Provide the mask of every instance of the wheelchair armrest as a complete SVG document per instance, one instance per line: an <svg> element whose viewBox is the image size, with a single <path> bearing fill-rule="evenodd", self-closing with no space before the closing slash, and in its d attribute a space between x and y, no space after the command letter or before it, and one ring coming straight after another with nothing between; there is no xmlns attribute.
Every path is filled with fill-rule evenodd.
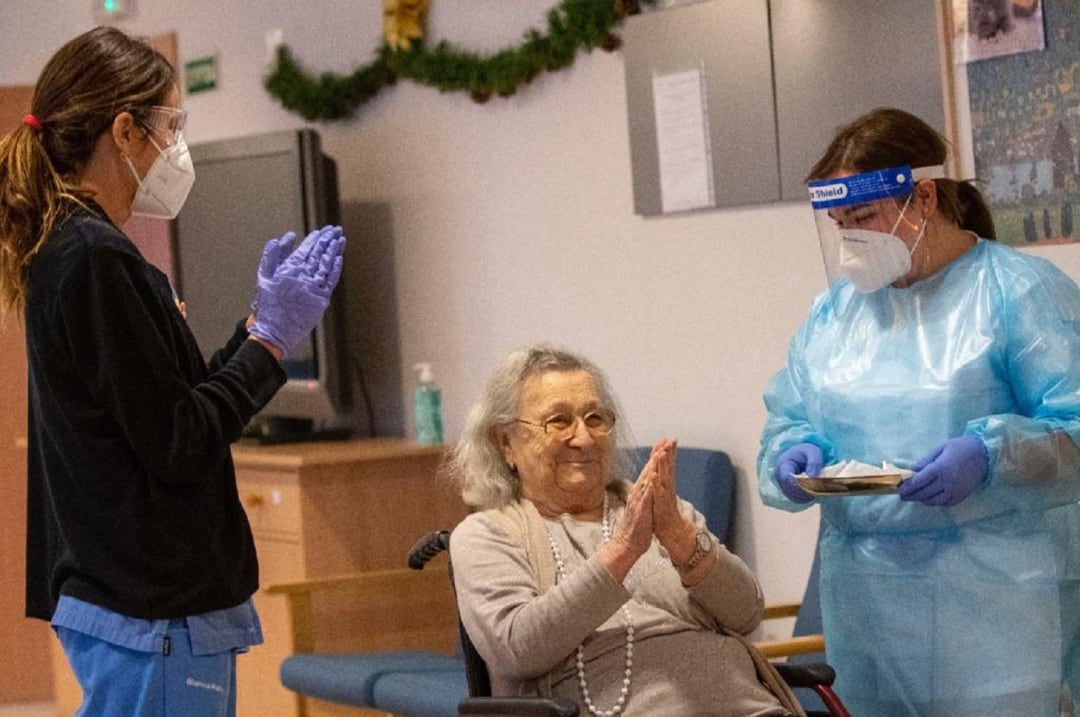
<svg viewBox="0 0 1080 717"><path fill-rule="evenodd" d="M823 634L813 634L775 640L754 641L754 644L762 654L769 658L775 658L789 655L808 654L823 652L825 648Z"/></svg>
<svg viewBox="0 0 1080 717"><path fill-rule="evenodd" d="M432 578L426 576L438 572L435 568L429 573L421 573L405 568L391 568L379 570L331 575L304 579L296 581L271 584L263 587L263 591L268 594L297 595L309 595L329 590L341 589L361 591L397 582L436 583L440 580L448 580L445 567L440 577Z"/></svg>
<svg viewBox="0 0 1080 717"><path fill-rule="evenodd" d="M763 620L783 618L796 617L801 607L801 603L781 603L777 604L772 604L764 606Z"/></svg>
<svg viewBox="0 0 1080 717"><path fill-rule="evenodd" d="M573 702L540 698L522 697L468 697L460 702L458 706L458 714L495 715L531 715L545 717L577 717L579 713L579 706Z"/></svg>
<svg viewBox="0 0 1080 717"><path fill-rule="evenodd" d="M383 607L396 605L395 610L401 614L410 610L430 610L432 600L440 605L454 605L448 565L434 565L422 570L404 568L379 570L327 576L267 585L262 589L265 594L286 597L290 629L290 651L294 653L309 653L315 651L316 641L313 606L317 595L337 591L346 591L352 594L353 603ZM452 644L451 636L456 635L456 618L446 624L447 641ZM447 622L453 615L452 606L447 615ZM410 602L416 605L409 607Z"/></svg>
<svg viewBox="0 0 1080 717"><path fill-rule="evenodd" d="M801 687L807 687L811 688L817 685L832 685L836 676L835 670L829 665L824 663L774 663L777 671L787 684L792 688Z"/></svg>
<svg viewBox="0 0 1080 717"><path fill-rule="evenodd" d="M755 646L768 658L776 658L791 655L808 654L824 652L824 639L822 634L814 633L779 639L754 641ZM798 603L785 603L764 606L763 621L767 620L797 617L802 606Z"/></svg>

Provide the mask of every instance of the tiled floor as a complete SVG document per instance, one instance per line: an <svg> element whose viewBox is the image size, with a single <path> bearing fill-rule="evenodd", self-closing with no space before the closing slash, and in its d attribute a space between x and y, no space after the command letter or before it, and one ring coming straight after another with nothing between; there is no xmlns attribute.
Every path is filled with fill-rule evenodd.
<svg viewBox="0 0 1080 717"><path fill-rule="evenodd" d="M53 708L52 704L48 702L35 702L33 703L0 703L0 717L54 717Z"/></svg>

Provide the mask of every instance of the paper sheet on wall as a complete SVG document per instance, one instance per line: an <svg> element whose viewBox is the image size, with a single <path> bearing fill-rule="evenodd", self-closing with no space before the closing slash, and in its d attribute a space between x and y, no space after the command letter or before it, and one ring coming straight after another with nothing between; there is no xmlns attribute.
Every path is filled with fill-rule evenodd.
<svg viewBox="0 0 1080 717"><path fill-rule="evenodd" d="M662 211L666 213L715 206L704 72L699 67L685 71L653 75L653 95L656 126Z"/></svg>

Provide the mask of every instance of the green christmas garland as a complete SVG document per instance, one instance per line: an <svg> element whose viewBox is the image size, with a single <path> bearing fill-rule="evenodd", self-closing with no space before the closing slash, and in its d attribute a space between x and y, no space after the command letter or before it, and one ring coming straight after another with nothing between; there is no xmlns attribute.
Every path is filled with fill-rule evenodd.
<svg viewBox="0 0 1080 717"><path fill-rule="evenodd" d="M400 51L383 42L374 61L346 75L323 73L317 77L309 75L296 61L286 46L278 47L275 68L263 81L267 91L281 102L284 107L308 120L337 120L352 116L356 109L402 77L446 91L467 91L477 103L486 101L493 95L508 97L543 72L564 69L572 64L579 49L590 51L598 46L609 51L617 50L621 40L611 32L627 10L619 11L614 0L563 0L547 14L548 27L545 34L530 29L521 44L487 56L459 50L442 41L433 49L426 49L421 41L414 41L410 49ZM622 6L637 4L623 1ZM640 0L650 4L656 0Z"/></svg>

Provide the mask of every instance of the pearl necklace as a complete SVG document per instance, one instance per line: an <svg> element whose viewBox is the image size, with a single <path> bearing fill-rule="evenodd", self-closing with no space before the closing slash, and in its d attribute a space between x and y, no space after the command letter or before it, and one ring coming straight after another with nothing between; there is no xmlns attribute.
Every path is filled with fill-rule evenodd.
<svg viewBox="0 0 1080 717"><path fill-rule="evenodd" d="M584 644L578 644L576 654L576 666L580 688L586 706L590 713L599 717L614 717L623 711L629 695L632 671L634 629L628 604L623 604L622 610L626 624L626 666L619 697L615 705L609 710L599 710L593 703L588 688L585 673ZM565 565L558 547L549 529L548 539L555 562L559 581L565 580ZM604 543L609 542L611 535L611 528L609 520L609 507L607 491L604 493L601 528Z"/></svg>

